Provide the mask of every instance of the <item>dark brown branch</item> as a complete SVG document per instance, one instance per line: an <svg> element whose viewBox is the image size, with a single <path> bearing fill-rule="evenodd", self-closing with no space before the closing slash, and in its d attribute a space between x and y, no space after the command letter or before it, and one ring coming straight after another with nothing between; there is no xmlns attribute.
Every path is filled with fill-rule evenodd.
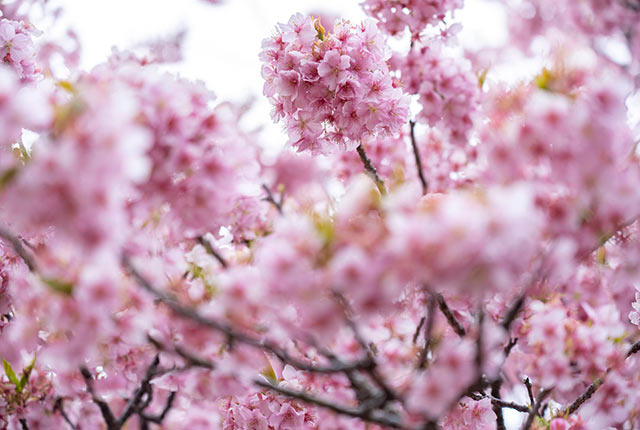
<svg viewBox="0 0 640 430"><path fill-rule="evenodd" d="M532 405L534 403L535 399L533 394L533 390L531 382L529 378L527 377L526 377L523 382L526 387L529 399Z"/></svg>
<svg viewBox="0 0 640 430"><path fill-rule="evenodd" d="M11 245L14 250L27 266L31 272L37 272L37 266L34 259L32 257L26 250L23 245L21 239L3 228L0 228L0 237L6 240Z"/></svg>
<svg viewBox="0 0 640 430"><path fill-rule="evenodd" d="M292 357L287 351L268 341L253 337L237 330L225 323L202 316L195 310L179 303L173 298L157 289L144 277L136 270L127 256L123 256L122 261L124 267L128 270L139 285L153 295L177 314L210 329L226 335L231 341L243 343L264 350L273 354L284 363L291 365L299 370L320 373L335 373L355 369L366 369L371 367L371 361L370 356L354 362L342 362L327 366L313 365Z"/></svg>
<svg viewBox="0 0 640 430"><path fill-rule="evenodd" d="M427 314L427 320L426 324L424 337L425 341L420 353L418 364L418 369L425 369L427 360L429 350L430 350L433 339L432 340L433 329L435 321L436 303L438 299L432 295L429 298Z"/></svg>
<svg viewBox="0 0 640 430"><path fill-rule="evenodd" d="M588 386L586 391L570 404L570 406L566 409L565 414L569 415L577 411L586 401L590 399L597 390L602 384L604 382L602 378L597 378L593 383Z"/></svg>
<svg viewBox="0 0 640 430"><path fill-rule="evenodd" d="M108 404L102 399L97 396L94 390L93 383L93 378L90 372L86 367L82 367L80 370L83 377L84 378L87 391L91 396L92 400L99 408L107 426L107 430L119 430L119 427L117 426L116 419L111 410Z"/></svg>
<svg viewBox="0 0 640 430"><path fill-rule="evenodd" d="M177 393L175 392L171 392L168 397L165 406L160 414L156 415L148 415L143 412L140 414L142 419L151 422L158 424L161 424L164 419L171 409L175 400Z"/></svg>
<svg viewBox="0 0 640 430"><path fill-rule="evenodd" d="M280 214L281 215L283 214L282 203L282 199L279 203L274 197L273 194L270 189L266 184L263 184L262 187L265 191L267 193L267 197L264 198L264 200L274 205Z"/></svg>
<svg viewBox="0 0 640 430"><path fill-rule="evenodd" d="M464 337L466 335L466 331L462 324L458 321L442 295L438 293L436 296L439 308L447 320L449 324L453 329L460 337Z"/></svg>
<svg viewBox="0 0 640 430"><path fill-rule="evenodd" d="M159 362L159 356L157 353L152 362L147 369L139 386L134 393L133 397L128 401L123 412L116 422L117 428L121 428L128 419L135 413L145 408L141 406L144 396L148 396L149 400L152 394L150 382L153 377L157 375L157 373Z"/></svg>
<svg viewBox="0 0 640 430"><path fill-rule="evenodd" d="M151 344L153 344L159 351L174 352L184 360L187 364L189 366L205 368L211 370L215 369L216 365L212 362L202 357L197 356L193 353L179 346L175 345L169 348L164 345L158 340L147 334L147 338Z"/></svg>
<svg viewBox="0 0 640 430"><path fill-rule="evenodd" d="M422 186L423 195L428 193L428 183L424 176L422 163L420 154L418 146L416 141L415 134L415 128L416 124L414 120L409 121L410 129L410 137L418 175Z"/></svg>
<svg viewBox="0 0 640 430"><path fill-rule="evenodd" d="M501 397L500 389L502 385L502 380L499 379L491 383L492 408L496 416L496 430L506 430L503 412L503 407L507 407Z"/></svg>
<svg viewBox="0 0 640 430"><path fill-rule="evenodd" d="M493 395L489 395L483 392L478 393L470 393L466 395L474 400L478 401L486 398L492 401L493 404L497 404L504 408L512 409L520 412L527 413L530 411L530 407L525 405L510 401L506 401L500 398Z"/></svg>
<svg viewBox="0 0 640 430"><path fill-rule="evenodd" d="M634 343L629 350L626 355L627 358L636 353L640 351L640 341L638 341Z"/></svg>
<svg viewBox="0 0 640 430"><path fill-rule="evenodd" d="M541 405L545 398L551 393L552 389L541 389L538 394L535 398L534 403L533 403L526 419L521 428L521 430L529 430L535 418L538 414Z"/></svg>
<svg viewBox="0 0 640 430"><path fill-rule="evenodd" d="M395 415L389 413L383 414L377 414L372 410L364 408L350 408L324 399L318 398L307 393L290 389L285 387L278 386L263 380L254 380L255 384L291 398L297 399L307 403L321 407L343 415L349 416L373 423L388 427L397 428L402 428L401 423Z"/></svg>
<svg viewBox="0 0 640 430"><path fill-rule="evenodd" d="M382 195L386 195L386 188L384 182L380 177L375 167L369 157L368 157L362 144L360 144L356 149L359 156L364 166L366 174L370 176L375 183L378 189Z"/></svg>
<svg viewBox="0 0 640 430"><path fill-rule="evenodd" d="M475 361L478 377L481 378L483 370L484 362L484 320L485 316L484 309L480 308L477 315L478 323L478 332L476 340L476 354Z"/></svg>
<svg viewBox="0 0 640 430"><path fill-rule="evenodd" d="M19 419L19 420L22 430L29 430L28 424L24 418Z"/></svg>
<svg viewBox="0 0 640 430"><path fill-rule="evenodd" d="M509 356L510 353L513 348L517 344L518 340L517 336L516 338L510 338L508 343L507 344L504 349L505 358Z"/></svg>
<svg viewBox="0 0 640 430"><path fill-rule="evenodd" d="M228 268L228 264L226 260L222 256L212 245L204 236L198 236L197 239L200 244L204 247L208 254L214 257L220 264L224 269Z"/></svg>
<svg viewBox="0 0 640 430"><path fill-rule="evenodd" d="M426 318L423 316L420 320L418 325L417 326L413 336L412 343L415 344L416 344L420 333L423 326L425 322Z"/></svg>
<svg viewBox="0 0 640 430"><path fill-rule="evenodd" d="M509 308L506 313L501 324L505 330L509 330L523 306L526 298L526 294L522 294L516 298L516 299Z"/></svg>
<svg viewBox="0 0 640 430"><path fill-rule="evenodd" d="M54 406L54 412L57 411L59 412L64 420L69 426L72 430L77 430L77 426L71 421L69 417L66 413L64 409L63 402L63 398L60 397L56 399Z"/></svg>
<svg viewBox="0 0 640 430"><path fill-rule="evenodd" d="M566 408L565 413L569 415L577 411L586 401L590 399L603 383L606 376L611 370L610 367L602 377L597 379L591 384L587 387L586 391L577 398ZM626 355L626 359L627 358L636 353L640 351L640 341L637 341L631 346Z"/></svg>
<svg viewBox="0 0 640 430"><path fill-rule="evenodd" d="M378 387L382 388L382 396L377 396L369 388L369 391L373 397L375 407L380 406L389 400L402 400L384 380L383 376L377 371L377 364L374 359L374 355L369 344L365 340L353 318L353 311L345 297L340 292L333 290L333 295L341 306L343 310L345 321L351 330L356 340L366 355L365 360L368 360L368 366L363 368ZM347 372L347 376L351 379L354 375ZM336 360L335 355L332 360Z"/></svg>

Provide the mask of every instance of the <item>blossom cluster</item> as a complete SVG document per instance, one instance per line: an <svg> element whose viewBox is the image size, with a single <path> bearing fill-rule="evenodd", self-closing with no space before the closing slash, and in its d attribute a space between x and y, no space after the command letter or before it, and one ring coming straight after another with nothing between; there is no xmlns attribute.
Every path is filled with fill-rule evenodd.
<svg viewBox="0 0 640 430"><path fill-rule="evenodd" d="M444 20L448 13L463 6L463 0L431 0L427 1L417 0L365 0L362 4L363 8L367 14L379 20L383 29L390 34L394 36L402 33L408 27L412 35L418 35L428 26L433 26L438 24Z"/></svg>
<svg viewBox="0 0 640 430"><path fill-rule="evenodd" d="M375 136L397 133L405 122L408 114L408 99L397 86L392 77L386 62L391 55L383 36L373 21L367 21L359 25L353 25L346 21L338 21L332 31L326 32L317 20L299 14L293 16L287 24L281 24L276 35L264 40L261 58L264 62L262 74L265 79L264 92L274 107L273 119L284 121L290 144L299 150L310 150L314 153L328 152L337 147L351 149Z"/></svg>

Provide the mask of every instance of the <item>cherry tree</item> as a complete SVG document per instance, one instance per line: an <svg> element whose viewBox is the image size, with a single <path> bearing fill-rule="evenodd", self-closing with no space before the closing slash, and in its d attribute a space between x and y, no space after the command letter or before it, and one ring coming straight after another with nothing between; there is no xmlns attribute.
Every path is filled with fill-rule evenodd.
<svg viewBox="0 0 640 430"><path fill-rule="evenodd" d="M463 0L364 0L361 7L370 18L358 23L330 15L295 13L264 39L260 53L265 100L272 105L272 120L283 127L282 144L276 155L244 115L251 106L220 100L205 84L167 72L166 63L180 61L185 32L118 50L90 71L80 68L80 39L57 18L65 12L49 0L0 1L0 270L0 430L70 429L277 430L634 429L640 425L640 232L640 179L638 102L640 77L640 3L636 0L491 0L507 19L509 41L502 46L468 48L461 40ZM535 64L533 72L520 73L517 64Z"/></svg>

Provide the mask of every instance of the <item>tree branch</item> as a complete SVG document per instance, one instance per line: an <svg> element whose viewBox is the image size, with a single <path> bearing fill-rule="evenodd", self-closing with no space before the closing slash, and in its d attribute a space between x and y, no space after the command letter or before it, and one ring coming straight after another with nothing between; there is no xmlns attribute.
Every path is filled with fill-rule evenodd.
<svg viewBox="0 0 640 430"><path fill-rule="evenodd" d="M492 408L496 416L496 430L506 430L506 429L502 407L510 407L505 405L506 402L502 402L500 390L503 381L499 379L491 383L491 396Z"/></svg>
<svg viewBox="0 0 640 430"><path fill-rule="evenodd" d="M60 412L61 415L64 420L69 426L72 430L77 430L77 426L71 421L69 417L66 413L64 409L63 403L63 399L62 397L58 397L55 402L54 407L54 412L56 411Z"/></svg>
<svg viewBox="0 0 640 430"><path fill-rule="evenodd" d="M228 264L226 260L222 256L212 245L204 236L201 235L197 237L197 241L204 247L208 254L212 255L220 264L224 269L228 269Z"/></svg>
<svg viewBox="0 0 640 430"><path fill-rule="evenodd" d="M326 366L313 365L292 357L287 351L268 341L253 337L237 330L225 323L202 316L195 310L179 303L173 298L157 289L135 269L128 257L124 255L121 262L140 286L152 294L160 301L165 304L174 312L203 326L226 335L229 339L262 349L273 354L284 363L291 365L299 370L320 373L335 373L355 369L366 369L371 367L371 361L370 356L354 362L342 362Z"/></svg>
<svg viewBox="0 0 640 430"><path fill-rule="evenodd" d="M266 184L263 184L262 187L265 191L267 193L267 197L264 198L264 200L270 203L275 206L281 216L283 214L282 203L282 197L279 203L274 197L273 194L270 189Z"/></svg>
<svg viewBox="0 0 640 430"><path fill-rule="evenodd" d="M37 272L37 266L34 259L32 257L26 250L23 245L21 239L5 229L0 227L0 237L6 240L11 245L14 250L27 266L31 272Z"/></svg>
<svg viewBox="0 0 640 430"><path fill-rule="evenodd" d="M161 424L172 407L176 396L177 392L172 391L169 395L166 402L165 406L160 414L156 415L148 415L143 412L140 413L142 419L151 422L158 424Z"/></svg>
<svg viewBox="0 0 640 430"><path fill-rule="evenodd" d="M551 393L552 389L541 389L538 393L526 419L521 428L521 430L529 430L533 423L534 419L538 414L541 404L547 396Z"/></svg>
<svg viewBox="0 0 640 430"><path fill-rule="evenodd" d="M105 421L108 430L119 430L119 427L117 425L116 419L107 403L96 395L93 385L93 378L89 370L85 367L81 367L80 371L85 381L85 384L88 392L91 396L92 400L99 408Z"/></svg>
<svg viewBox="0 0 640 430"><path fill-rule="evenodd" d="M386 188L384 182L380 177L375 167L369 157L368 157L362 144L360 144L356 149L359 156L364 166L366 173L372 178L381 194L384 195L386 194Z"/></svg>
<svg viewBox="0 0 640 430"><path fill-rule="evenodd" d="M458 321L442 295L439 292L436 296L440 311L441 311L447 320L449 324L453 329L460 337L464 337L466 335L466 331L462 324Z"/></svg>
<svg viewBox="0 0 640 430"><path fill-rule="evenodd" d="M427 356L432 343L432 336L433 328L435 320L435 313L436 303L438 300L435 296L431 295L428 303L427 320L425 330L424 339L425 339L423 347L421 350L418 363L418 368L423 370L426 366Z"/></svg>
<svg viewBox="0 0 640 430"><path fill-rule="evenodd" d="M135 413L145 408L146 407L141 407L141 402L146 394L149 398L152 394L152 389L150 382L153 377L157 375L157 373L159 362L159 354L157 353L152 362L148 367L139 386L134 393L133 397L128 401L123 412L116 422L117 427L121 428L128 419Z"/></svg>
<svg viewBox="0 0 640 430"><path fill-rule="evenodd" d="M291 398L297 399L307 403L321 407L343 415L349 416L373 423L388 427L403 429L401 423L395 415L389 413L376 415L374 411L364 408L349 408L311 395L305 392L298 391L272 384L263 380L254 380L255 384Z"/></svg>
<svg viewBox="0 0 640 430"><path fill-rule="evenodd" d="M409 121L410 129L410 137L418 175L422 186L423 195L428 193L428 183L424 176L422 163L421 158L417 144L415 136L415 130L416 122L412 120Z"/></svg>
<svg viewBox="0 0 640 430"><path fill-rule="evenodd" d="M609 368L602 377L598 378L591 384L587 387L586 391L577 398L565 409L565 413L569 415L577 411L586 401L590 399L603 383L606 375L613 369ZM632 355L640 351L640 341L636 341L638 342L633 343L626 355L626 358L628 358Z"/></svg>

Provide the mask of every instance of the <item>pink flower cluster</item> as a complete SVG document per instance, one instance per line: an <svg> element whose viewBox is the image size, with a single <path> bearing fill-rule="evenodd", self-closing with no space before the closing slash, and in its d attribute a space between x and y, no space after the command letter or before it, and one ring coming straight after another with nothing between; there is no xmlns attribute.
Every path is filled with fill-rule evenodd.
<svg viewBox="0 0 640 430"><path fill-rule="evenodd" d="M32 28L23 22L14 21L4 18L0 20L0 57L3 62L11 66L21 79L30 80L34 78L38 72L36 64L36 52L32 38L35 32Z"/></svg>
<svg viewBox="0 0 640 430"><path fill-rule="evenodd" d="M443 43L436 38L423 45L419 44L412 48L407 55L394 62L401 72L402 81L407 92L418 95L422 110L417 114L417 119L431 126L440 128L445 138L454 144L461 146L467 145L474 123L474 118L479 107L480 95L480 89L478 79L471 69L471 63L463 58L449 56Z"/></svg>
<svg viewBox="0 0 640 430"><path fill-rule="evenodd" d="M335 147L352 148L376 136L396 133L406 121L408 113L408 99L396 85L393 80L386 62L389 58L389 52L383 36L371 20L358 25L353 25L346 21L338 21L332 32L326 32L316 20L299 14L293 16L287 24L281 24L276 35L264 40L261 58L265 63L261 72L265 79L264 92L274 107L273 116L274 120L283 120L289 137L289 143L300 151L329 152Z"/></svg>
<svg viewBox="0 0 640 430"><path fill-rule="evenodd" d="M363 8L367 14L378 19L383 29L390 34L394 36L402 33L408 27L412 35L417 35L423 31L427 26L436 25L443 21L447 14L463 6L463 0L365 0L362 4Z"/></svg>

